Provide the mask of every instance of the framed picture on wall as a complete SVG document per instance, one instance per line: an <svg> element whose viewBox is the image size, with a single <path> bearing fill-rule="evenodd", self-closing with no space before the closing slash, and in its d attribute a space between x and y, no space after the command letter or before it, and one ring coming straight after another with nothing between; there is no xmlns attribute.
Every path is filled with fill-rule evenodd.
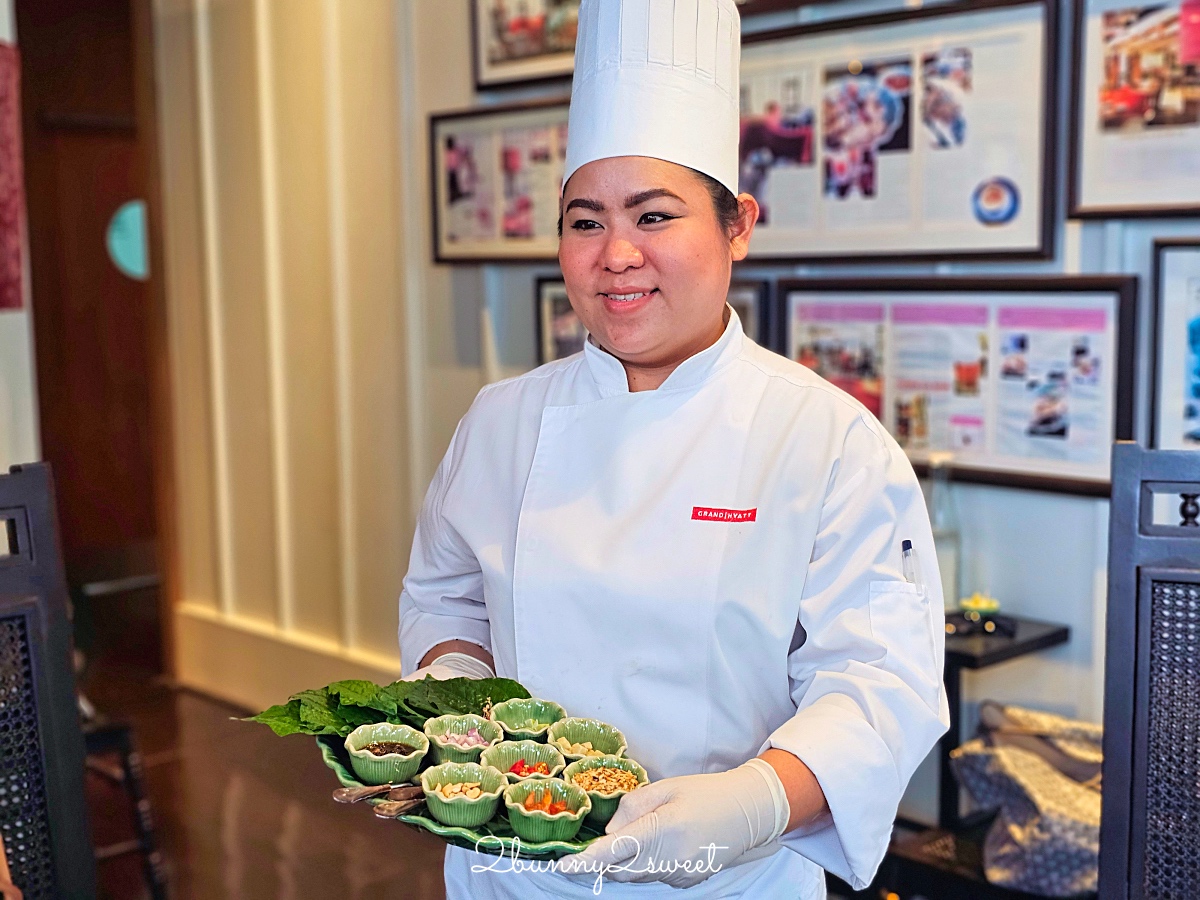
<svg viewBox="0 0 1200 900"><path fill-rule="evenodd" d="M568 105L563 99L537 103L432 115L430 122L430 151L433 207L434 257L436 262L479 262L553 259L557 257L559 201L565 164Z"/></svg>
<svg viewBox="0 0 1200 900"><path fill-rule="evenodd" d="M559 277L539 277L536 281L536 314L538 361L539 365L569 356L582 350L588 333L571 306L564 281ZM740 318L744 332L762 346L770 346L770 312L769 307L770 283L766 281L733 279L727 301Z"/></svg>
<svg viewBox="0 0 1200 900"><path fill-rule="evenodd" d="M1071 123L1071 170L1069 182L1069 214L1076 218L1200 215L1200 57L1200 0L1075 0L1075 20Z"/></svg>
<svg viewBox="0 0 1200 900"><path fill-rule="evenodd" d="M740 319L744 333L761 346L771 347L769 302L770 294L770 283L766 281L739 279L735 278L731 283L728 298L728 302Z"/></svg>
<svg viewBox="0 0 1200 900"><path fill-rule="evenodd" d="M1030 259L1051 257L1054 230L1053 149L1054 140L1057 3L1040 0L998 0L986 3L958 2L746 36L741 69L741 189L755 195L763 211L751 248L751 257L805 260Z"/></svg>
<svg viewBox="0 0 1200 900"><path fill-rule="evenodd" d="M1161 449L1200 449L1200 238L1157 241L1154 246L1154 322L1151 379L1151 446Z"/></svg>
<svg viewBox="0 0 1200 900"><path fill-rule="evenodd" d="M570 78L573 69L580 0L471 0L475 85L478 90L526 83Z"/></svg>
<svg viewBox="0 0 1200 900"><path fill-rule="evenodd" d="M582 351L587 335L586 330L571 306L564 281L559 277L542 277L537 279L536 286L537 308L536 312L538 359L539 365L558 360Z"/></svg>
<svg viewBox="0 0 1200 900"><path fill-rule="evenodd" d="M933 451L953 452L955 477L962 480L1108 496L1111 442L1133 437L1134 368L1137 280L1126 276L1057 276L1029 278L902 278L861 280L805 279L780 282L777 289L784 315L785 352L855 397L881 421L921 471Z"/></svg>

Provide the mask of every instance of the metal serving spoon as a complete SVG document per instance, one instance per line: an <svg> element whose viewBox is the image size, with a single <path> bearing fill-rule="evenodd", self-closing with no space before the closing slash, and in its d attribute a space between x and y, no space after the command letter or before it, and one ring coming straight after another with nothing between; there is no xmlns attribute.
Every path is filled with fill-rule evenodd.
<svg viewBox="0 0 1200 900"><path fill-rule="evenodd" d="M405 784L398 786L386 784L375 786L365 786L353 788L339 788L333 792L333 799L340 803L353 803L381 796L386 794L389 801L405 801L423 796L423 789L418 785Z"/></svg>
<svg viewBox="0 0 1200 900"><path fill-rule="evenodd" d="M332 794L334 801L341 803L354 803L389 793L394 787L390 784L374 786L364 786L352 788L344 787L334 790Z"/></svg>
<svg viewBox="0 0 1200 900"><path fill-rule="evenodd" d="M412 799L401 801L386 801L376 804L373 808L374 814L378 817L386 819L395 818L419 807L424 801L423 795Z"/></svg>

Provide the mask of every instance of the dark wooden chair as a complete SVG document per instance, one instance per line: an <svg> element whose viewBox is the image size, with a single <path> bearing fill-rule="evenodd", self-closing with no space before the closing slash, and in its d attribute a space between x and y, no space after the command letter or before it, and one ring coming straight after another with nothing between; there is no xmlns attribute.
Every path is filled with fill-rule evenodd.
<svg viewBox="0 0 1200 900"><path fill-rule="evenodd" d="M95 869L84 794L84 742L77 713L70 620L51 478L45 464L14 467L8 476L0 476L0 827L13 882L28 900L95 897Z"/></svg>
<svg viewBox="0 0 1200 900"><path fill-rule="evenodd" d="M1122 441L1113 450L1105 691L1103 789L1099 887L1102 900L1200 897L1200 523L1200 453L1189 451L1155 451ZM1155 521L1164 506L1180 512L1166 521Z"/></svg>

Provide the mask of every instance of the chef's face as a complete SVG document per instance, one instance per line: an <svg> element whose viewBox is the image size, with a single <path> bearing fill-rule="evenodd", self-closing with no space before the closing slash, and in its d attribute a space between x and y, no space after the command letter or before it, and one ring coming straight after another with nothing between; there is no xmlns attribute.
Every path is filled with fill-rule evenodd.
<svg viewBox="0 0 1200 900"><path fill-rule="evenodd" d="M739 220L727 229L718 219L710 192L697 173L686 167L646 157L619 157L594 161L580 168L569 180L563 198L563 234L558 255L572 306L595 341L630 368L667 373L682 361L714 344L724 330L724 311L733 261L744 259L759 209L750 195L739 197Z"/></svg>

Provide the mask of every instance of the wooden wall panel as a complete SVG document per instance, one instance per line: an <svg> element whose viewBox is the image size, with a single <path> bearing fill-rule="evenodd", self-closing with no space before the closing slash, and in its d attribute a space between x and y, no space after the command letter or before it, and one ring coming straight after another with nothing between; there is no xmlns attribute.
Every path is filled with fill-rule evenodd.
<svg viewBox="0 0 1200 900"><path fill-rule="evenodd" d="M402 152L399 17L412 15L388 0L156 0L170 279L184 587L176 614L180 681L235 699L266 698L282 684L307 686L313 671L385 674L397 670L397 602L414 529L409 420L410 337L402 259L408 254ZM257 654L265 665L233 658L251 645L277 647Z"/></svg>
<svg viewBox="0 0 1200 900"><path fill-rule="evenodd" d="M346 279L345 291L346 341L342 351L348 381L346 426L350 454L346 542L353 550L353 578L348 588L357 600L354 617L347 624L362 647L395 658L398 597L409 554L414 527L408 465L410 436L408 431L406 327L400 265L406 234L402 231L400 167L410 163L401 158L397 58L394 27L380 27L394 18L391 0L359 0L354 4L338 4L338 57L343 61L338 86L342 115L339 129L345 159L344 184ZM422 230L424 222L413 222L410 227Z"/></svg>
<svg viewBox="0 0 1200 900"><path fill-rule="evenodd" d="M200 189L200 132L196 77L195 20L191 0L158 0L155 10L156 73L163 175L165 274L169 303L170 357L172 373L174 448L178 541L177 552L183 596L188 602L214 609L220 604L216 554L215 481L211 411L208 328L206 316L202 200Z"/></svg>
<svg viewBox="0 0 1200 900"><path fill-rule="evenodd" d="M260 63L270 68L275 132L267 144L272 156L268 171L275 179L276 208L264 214L277 216L279 301L276 373L282 382L276 392L279 451L276 455L276 486L286 502L277 506L284 539L281 560L284 624L307 633L338 635L341 629L341 548L338 541L339 473L335 371L336 367L331 254L334 229L330 214L330 170L326 137L329 125L323 88L329 59L323 51L321 0L298 0L269 4L259 0L268 10L270 60L263 60L264 42L260 41Z"/></svg>
<svg viewBox="0 0 1200 900"><path fill-rule="evenodd" d="M214 406L218 460L217 502L222 541L223 601L241 615L275 622L279 610L269 338L266 299L265 234L263 207L257 57L253 4L240 0L213 0L208 4L209 58L201 63L202 78L210 78L211 128L202 138L213 158L210 188L215 196L212 236L220 268L212 277L216 290L210 294L216 342L214 363L222 372L215 389L221 394Z"/></svg>

